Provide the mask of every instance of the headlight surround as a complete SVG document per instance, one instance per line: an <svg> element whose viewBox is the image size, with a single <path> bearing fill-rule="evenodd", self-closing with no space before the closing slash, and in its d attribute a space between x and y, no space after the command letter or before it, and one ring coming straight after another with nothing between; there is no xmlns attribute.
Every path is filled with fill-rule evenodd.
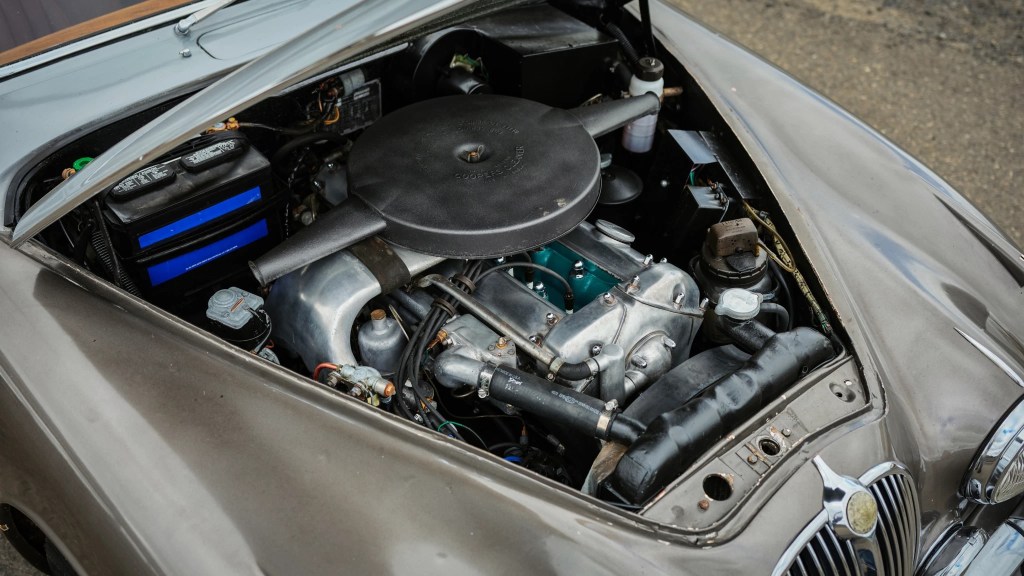
<svg viewBox="0 0 1024 576"><path fill-rule="evenodd" d="M1006 414L993 430L975 457L970 469L966 473L962 489L963 496L975 502L983 504L995 504L1007 501L1024 493L1024 399L1022 399Z"/></svg>

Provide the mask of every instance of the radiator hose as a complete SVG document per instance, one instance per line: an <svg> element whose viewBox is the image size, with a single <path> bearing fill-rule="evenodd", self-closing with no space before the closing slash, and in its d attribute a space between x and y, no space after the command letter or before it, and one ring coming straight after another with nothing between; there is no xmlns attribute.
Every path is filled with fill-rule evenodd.
<svg viewBox="0 0 1024 576"><path fill-rule="evenodd" d="M727 433L746 421L770 401L778 397L791 385L811 369L833 357L834 353L829 339L813 329L800 327L788 332L775 334L752 322L745 323L734 337L747 347L763 344L743 366L720 379L707 392L676 409L664 413L653 420L629 448L602 487L613 496L634 504L643 504L679 475Z"/></svg>
<svg viewBox="0 0 1024 576"><path fill-rule="evenodd" d="M438 382L449 388L468 386L478 387L482 396L489 396L498 401L512 405L542 419L557 421L584 435L604 440L609 440L629 445L636 440L643 431L643 425L636 419L623 415L615 402L606 402L573 389L554 384L541 377L519 370L506 367L499 367L471 358L452 353L447 351L436 360L433 370Z"/></svg>

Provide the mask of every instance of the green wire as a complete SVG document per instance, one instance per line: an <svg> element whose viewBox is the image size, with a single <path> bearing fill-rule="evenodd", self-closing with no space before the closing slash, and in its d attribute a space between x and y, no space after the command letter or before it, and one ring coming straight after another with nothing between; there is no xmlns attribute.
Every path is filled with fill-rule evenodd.
<svg viewBox="0 0 1024 576"><path fill-rule="evenodd" d="M442 428L446 425L450 424L454 426L459 427L466 429L470 429L468 427L462 424L452 421L446 420L437 427L437 431L440 432Z"/></svg>

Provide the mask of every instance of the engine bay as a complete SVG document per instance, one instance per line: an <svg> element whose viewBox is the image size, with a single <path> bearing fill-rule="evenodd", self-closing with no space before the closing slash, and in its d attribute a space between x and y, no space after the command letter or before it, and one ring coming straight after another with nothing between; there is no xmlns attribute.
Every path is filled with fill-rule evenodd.
<svg viewBox="0 0 1024 576"><path fill-rule="evenodd" d="M416 39L404 46L321 75L223 121L77 208L40 236L46 246L127 291L246 351L382 410L624 509L638 510L649 504L703 454L817 367L845 354L830 310L768 188L694 81L634 20L594 20L543 4L509 9ZM177 99L96 130L58 151L28 173L20 188L18 206L28 207L127 134L174 105Z"/></svg>

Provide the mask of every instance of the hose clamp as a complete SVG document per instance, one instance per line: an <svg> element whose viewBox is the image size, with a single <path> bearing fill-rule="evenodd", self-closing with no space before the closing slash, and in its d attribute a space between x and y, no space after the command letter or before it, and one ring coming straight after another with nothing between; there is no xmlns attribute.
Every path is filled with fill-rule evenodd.
<svg viewBox="0 0 1024 576"><path fill-rule="evenodd" d="M478 391L477 391L479 398L483 399L489 397L489 390L492 379L497 366L490 364L485 364L483 368L480 371L478 377Z"/></svg>
<svg viewBox="0 0 1024 576"><path fill-rule="evenodd" d="M609 440L611 425L618 411L618 400L612 399L605 404L604 409L599 415L596 426L596 434L599 439L605 440Z"/></svg>
<svg viewBox="0 0 1024 576"><path fill-rule="evenodd" d="M548 379L553 381L555 374L556 376L559 370L567 361L561 357L556 357L550 364L548 367L549 373Z"/></svg>

